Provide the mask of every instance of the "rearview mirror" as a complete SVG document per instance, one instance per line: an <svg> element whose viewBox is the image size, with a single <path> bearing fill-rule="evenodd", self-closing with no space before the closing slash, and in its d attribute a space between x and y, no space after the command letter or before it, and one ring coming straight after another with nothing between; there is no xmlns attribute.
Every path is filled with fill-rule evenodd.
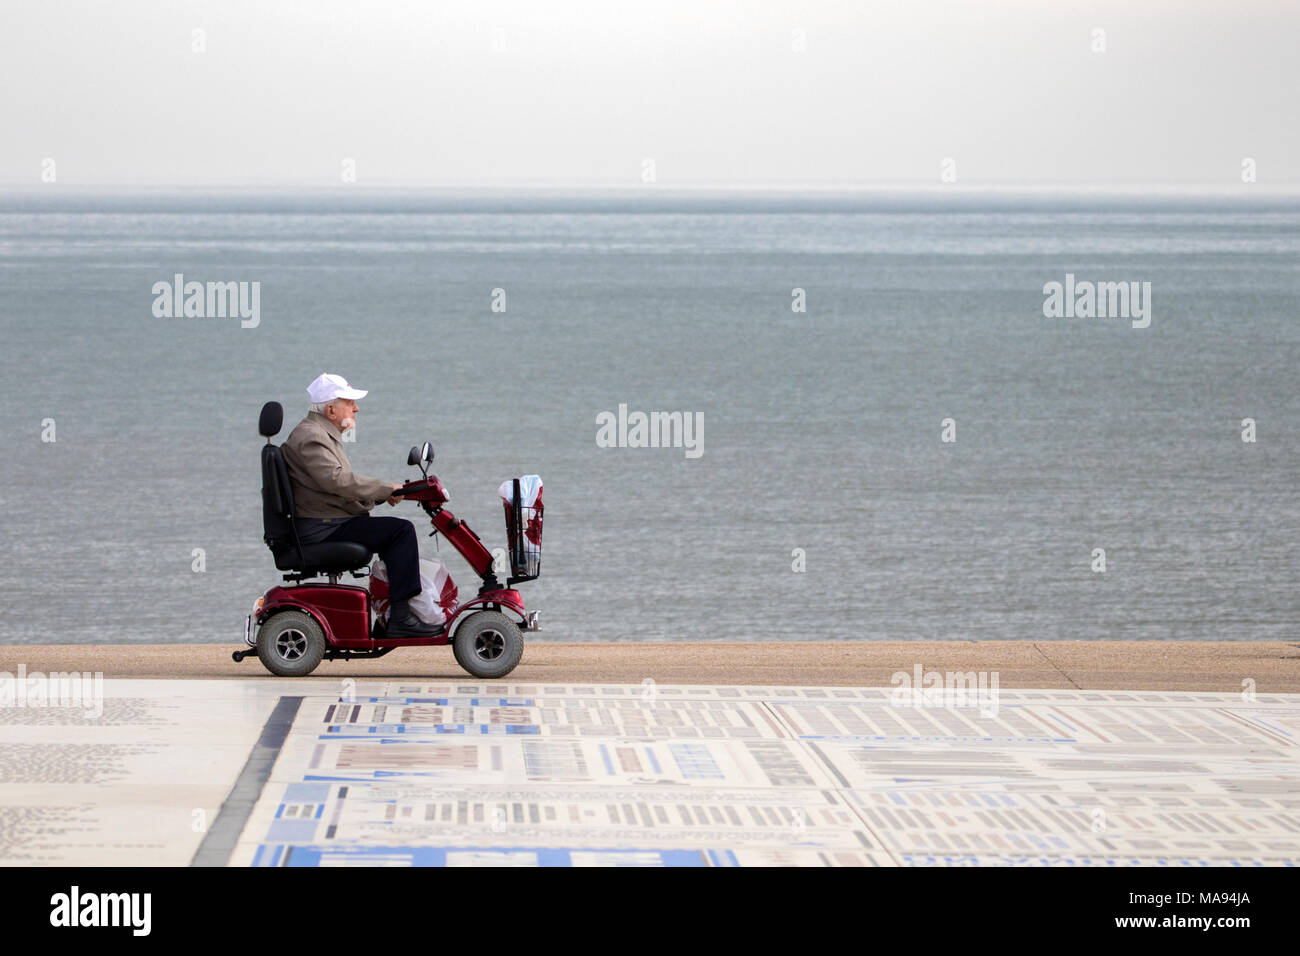
<svg viewBox="0 0 1300 956"><path fill-rule="evenodd" d="M434 460L434 451L431 443L426 441L422 446L420 452L420 461L428 463Z"/></svg>
<svg viewBox="0 0 1300 956"><path fill-rule="evenodd" d="M420 464L422 460L422 450L419 448L414 446L410 449L407 462L408 466L415 466ZM427 449L427 442L425 446Z"/></svg>

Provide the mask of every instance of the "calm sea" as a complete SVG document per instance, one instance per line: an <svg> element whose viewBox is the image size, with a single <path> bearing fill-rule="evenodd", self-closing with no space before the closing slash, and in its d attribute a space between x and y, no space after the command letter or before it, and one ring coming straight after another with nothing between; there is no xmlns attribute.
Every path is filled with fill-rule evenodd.
<svg viewBox="0 0 1300 956"><path fill-rule="evenodd" d="M307 382L329 370L366 389L351 457L356 471L400 481L408 446L430 439L454 509L493 547L505 543L497 485L514 474L539 473L546 484L543 577L520 588L546 628L536 641L1296 639L1300 607L1300 499L1296 494L1300 350L1300 206L1290 201L987 197L586 195L98 196L48 192L0 197L0 377L4 390L0 539L0 642L238 642L253 599L280 579L261 540L257 416L265 400L285 403L290 428L305 411ZM259 325L243 329L238 318L155 317L153 287L179 273L187 280L260 282ZM1138 330L1125 318L1045 318L1043 286L1075 281L1151 283L1151 326ZM627 409L702 415L701 449L599 447L597 415ZM467 591L474 583L459 555L423 536L428 524L411 504L389 510L417 521L425 554L441 556Z"/></svg>

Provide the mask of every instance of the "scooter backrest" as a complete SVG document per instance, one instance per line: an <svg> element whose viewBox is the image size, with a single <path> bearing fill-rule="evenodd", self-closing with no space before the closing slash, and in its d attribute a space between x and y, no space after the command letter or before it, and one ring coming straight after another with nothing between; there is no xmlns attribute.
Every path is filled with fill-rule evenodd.
<svg viewBox="0 0 1300 956"><path fill-rule="evenodd" d="M293 495L281 449L273 444L263 446L261 459L262 473L262 489L264 517L264 541L275 551L294 542L295 538L292 517L294 510Z"/></svg>
<svg viewBox="0 0 1300 956"><path fill-rule="evenodd" d="M280 403L272 401L265 403L261 410L259 421L259 434L268 438L275 436L281 429L283 422L283 409Z"/></svg>

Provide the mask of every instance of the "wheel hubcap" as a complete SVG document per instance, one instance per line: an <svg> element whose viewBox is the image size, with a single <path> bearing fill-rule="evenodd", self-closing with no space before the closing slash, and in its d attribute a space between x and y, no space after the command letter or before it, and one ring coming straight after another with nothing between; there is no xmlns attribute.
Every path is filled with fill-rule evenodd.
<svg viewBox="0 0 1300 956"><path fill-rule="evenodd" d="M475 653L478 658L489 661L499 658L505 652L505 637L501 632L495 629L486 629L475 638Z"/></svg>
<svg viewBox="0 0 1300 956"><path fill-rule="evenodd" d="M276 639L276 649L282 660L291 661L302 658L306 652L307 644L307 636L298 629L285 629Z"/></svg>

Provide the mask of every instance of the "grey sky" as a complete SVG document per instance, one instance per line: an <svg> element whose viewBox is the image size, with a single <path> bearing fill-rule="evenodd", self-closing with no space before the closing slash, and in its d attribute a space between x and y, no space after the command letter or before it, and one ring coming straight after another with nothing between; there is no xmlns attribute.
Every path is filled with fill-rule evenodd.
<svg viewBox="0 0 1300 956"><path fill-rule="evenodd" d="M714 2L710 0L562 3L525 0L453 3L242 0L215 2L0 0L0 183L39 185L43 159L55 160L58 185L339 184L343 159L353 158L359 185L536 183L640 185L643 160L652 158L660 185L789 183L938 182L942 159L952 157L960 184L1121 181L1239 183L1242 158L1256 159L1260 188L1300 184L1300 132L1294 95L1300 87L1300 5L1269 0L1089 2L922 0L894 2ZM1094 27L1105 29L1105 53L1092 52ZM206 52L193 52L194 29L203 29ZM806 52L795 51L797 30L806 36Z"/></svg>

